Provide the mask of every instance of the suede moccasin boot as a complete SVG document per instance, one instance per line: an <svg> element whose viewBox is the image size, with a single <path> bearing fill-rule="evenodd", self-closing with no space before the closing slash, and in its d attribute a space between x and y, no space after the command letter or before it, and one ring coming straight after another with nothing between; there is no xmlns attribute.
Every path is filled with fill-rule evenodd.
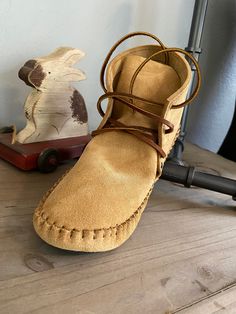
<svg viewBox="0 0 236 314"><path fill-rule="evenodd" d="M103 119L97 130L93 132L93 138L87 146L79 160L71 170L52 187L42 200L35 212L33 220L34 227L38 235L49 244L67 250L93 252L110 250L119 246L128 239L135 229L145 208L154 184L160 176L164 162L178 135L183 108L188 103L196 96L200 85L200 75L198 66L194 58L183 50L176 48L166 48L154 35L139 32L130 34L124 37L114 45L105 60L101 73L101 81L105 94L98 100L98 109ZM154 45L144 45L129 49L119 54L108 64L110 57L118 45L126 39L136 35L144 35L152 38L158 42ZM196 86L192 96L185 100L191 80L191 69L183 54L188 56L188 60L196 67L198 78ZM101 103L104 99L108 99L108 104L105 114L101 107ZM106 71L106 85L102 78Z"/></svg>

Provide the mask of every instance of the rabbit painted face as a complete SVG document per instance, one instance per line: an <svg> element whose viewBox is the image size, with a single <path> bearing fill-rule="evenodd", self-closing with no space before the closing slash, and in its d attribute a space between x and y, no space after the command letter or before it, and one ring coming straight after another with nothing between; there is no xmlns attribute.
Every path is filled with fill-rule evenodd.
<svg viewBox="0 0 236 314"><path fill-rule="evenodd" d="M39 90L48 89L55 87L62 87L67 82L74 82L82 80L86 78L84 73L81 70L71 67L76 63L84 56L84 53L78 49L71 48L65 47L61 47L56 50L52 53L47 56L33 60L28 60L20 70L18 74L19 78L23 80L26 84Z"/></svg>

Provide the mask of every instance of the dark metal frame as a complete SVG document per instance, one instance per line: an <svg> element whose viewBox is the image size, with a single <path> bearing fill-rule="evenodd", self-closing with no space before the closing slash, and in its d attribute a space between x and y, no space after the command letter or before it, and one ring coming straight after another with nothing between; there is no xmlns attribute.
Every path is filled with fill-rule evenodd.
<svg viewBox="0 0 236 314"><path fill-rule="evenodd" d="M236 200L236 180L231 179L209 174L203 173L198 171L193 167L187 167L183 166L182 155L184 148L184 142L186 134L186 130L189 108L187 105L184 109L181 125L180 134L170 155L170 161L166 161L161 178L167 180L183 184L187 187L191 187L191 185L226 194L231 195L234 200ZM185 50L193 55L198 62L202 50L200 46L204 25L208 3L208 0L195 0L195 2L188 44ZM191 93L193 89L196 68L192 65L193 78L191 83L190 92Z"/></svg>
<svg viewBox="0 0 236 314"><path fill-rule="evenodd" d="M195 167L189 167L173 164L170 162L166 162L163 170L161 178L170 181L182 184L186 187L190 188L192 186L203 188L213 191L229 195L236 201L236 181L228 178L218 176L197 171Z"/></svg>

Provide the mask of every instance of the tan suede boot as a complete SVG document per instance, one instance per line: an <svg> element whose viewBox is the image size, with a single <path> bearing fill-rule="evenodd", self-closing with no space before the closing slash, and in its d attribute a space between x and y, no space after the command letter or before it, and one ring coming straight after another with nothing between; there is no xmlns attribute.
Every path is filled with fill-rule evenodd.
<svg viewBox="0 0 236 314"><path fill-rule="evenodd" d="M137 225L146 205L154 184L161 175L163 164L177 137L184 105L190 102L197 94L200 84L200 75L198 65L192 56L178 48L166 48L154 35L139 32L130 34L124 37L114 45L105 60L101 73L101 81L105 94L98 100L98 109L103 117L101 124L93 134L93 138L76 164L65 176L56 183L43 199L35 212L33 220L34 227L39 236L48 243L59 248L70 250L91 252L111 250L119 246L130 237ZM106 87L102 78L111 55L118 45L126 39L136 35L146 35L156 40L159 44L139 46L119 54L109 63L106 73ZM180 53L187 55L196 67L198 78L195 90L190 98L185 101L191 78L191 69L186 60ZM101 108L101 103L106 97L109 101L106 113Z"/></svg>

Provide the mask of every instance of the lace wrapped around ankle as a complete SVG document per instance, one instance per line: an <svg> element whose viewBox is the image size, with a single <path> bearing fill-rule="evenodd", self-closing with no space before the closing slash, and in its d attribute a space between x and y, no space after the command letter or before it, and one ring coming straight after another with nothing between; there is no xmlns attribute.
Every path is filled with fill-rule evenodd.
<svg viewBox="0 0 236 314"><path fill-rule="evenodd" d="M197 62L192 55L179 48L166 48L158 38L150 34L137 32L138 33L132 33L124 37L113 46L106 58L101 71L101 84L105 92L98 100L97 105L98 111L103 118L105 114L101 107L101 103L106 99L111 99L118 100L123 104L147 117L152 119L166 127L165 130L165 134L172 132L174 130L174 126L172 123L161 116L141 108L134 104L134 101L140 101L146 104L156 106L163 106L164 104L148 100L137 96L132 93L135 81L138 75L145 65L156 56L160 54L165 54L165 62L168 62L168 52L178 52L183 54L190 59L196 68L197 76L197 82L194 90L191 96L186 100L180 104L171 107L174 109L183 107L191 102L197 96L201 82L200 70ZM162 50L155 53L142 62L133 75L130 84L129 93L115 92L108 92L104 83L104 73L109 60L112 54L119 44L125 40L136 35L145 35L153 38L159 43L162 48ZM135 136L154 148L162 157L166 157L166 154L157 142L157 130L152 128L148 128L141 126L131 125L127 125L113 118L109 117L103 127L92 132L92 137L102 133L116 130L125 131Z"/></svg>

